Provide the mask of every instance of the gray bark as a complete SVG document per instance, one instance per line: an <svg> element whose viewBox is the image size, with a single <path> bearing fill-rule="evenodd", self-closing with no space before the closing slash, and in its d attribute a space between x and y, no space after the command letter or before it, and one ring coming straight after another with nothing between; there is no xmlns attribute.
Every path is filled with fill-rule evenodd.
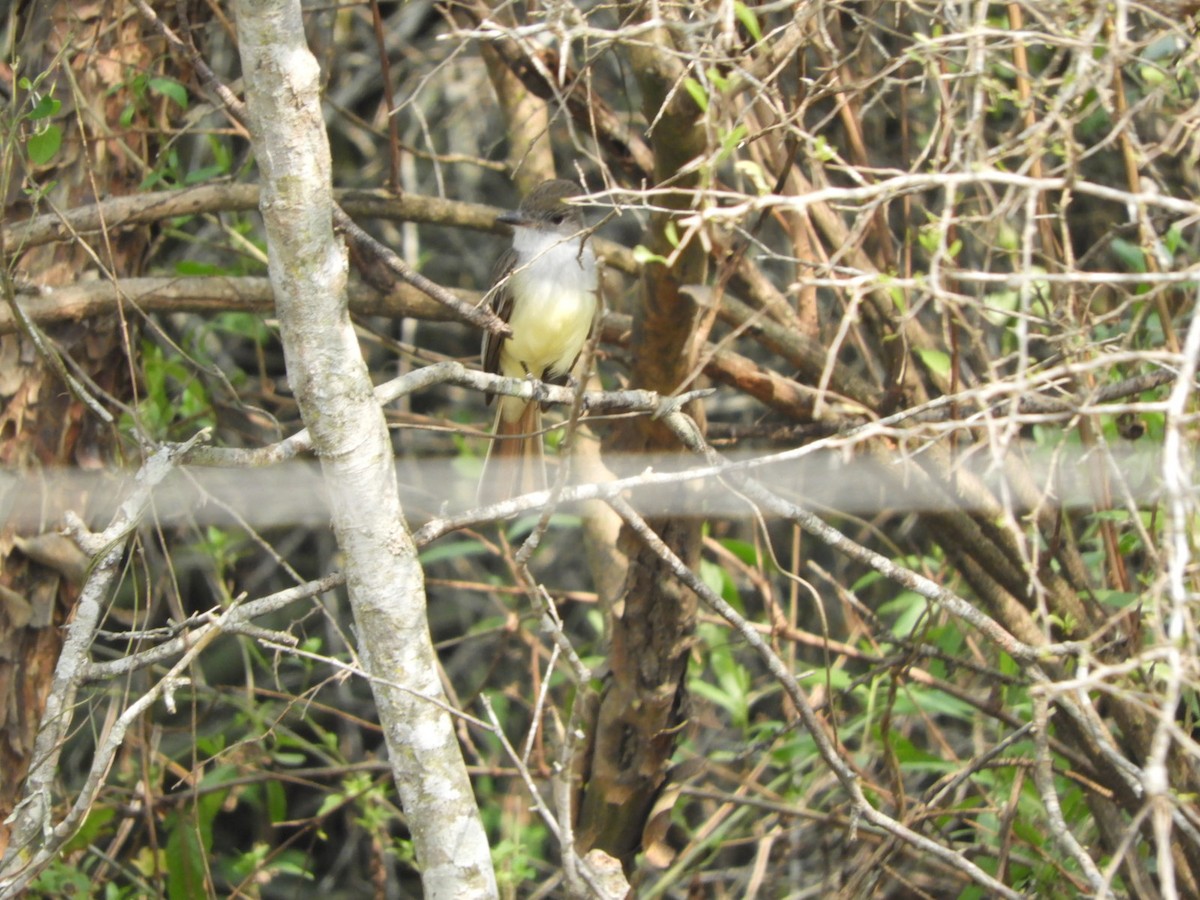
<svg viewBox="0 0 1200 900"><path fill-rule="evenodd" d="M322 466L331 499L334 530L341 550L362 660L371 679L396 781L407 817L427 898L480 898L497 896L487 841L440 684L426 614L423 575L399 502L391 444L347 311L347 261L344 245L334 234L329 148L318 101L318 67L305 42L299 2L242 0L237 5L241 56L254 146L262 178L261 208L270 247L269 271L274 288L289 380Z"/></svg>

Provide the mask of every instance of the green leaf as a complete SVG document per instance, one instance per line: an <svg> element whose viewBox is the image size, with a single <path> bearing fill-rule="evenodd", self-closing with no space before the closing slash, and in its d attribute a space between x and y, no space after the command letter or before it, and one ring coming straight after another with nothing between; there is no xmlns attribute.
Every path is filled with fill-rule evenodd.
<svg viewBox="0 0 1200 900"><path fill-rule="evenodd" d="M715 593L719 595L723 593L727 576L724 569L720 566L704 558L700 563L700 572L701 580Z"/></svg>
<svg viewBox="0 0 1200 900"><path fill-rule="evenodd" d="M846 689L850 686L853 676L843 668L816 668L800 676L801 683L807 687L819 686L823 688L827 686L836 691L841 691Z"/></svg>
<svg viewBox="0 0 1200 900"><path fill-rule="evenodd" d="M748 135L749 131L748 127L743 124L739 124L730 131L719 129L718 134L720 138L721 146L718 161L724 161L738 148Z"/></svg>
<svg viewBox="0 0 1200 900"><path fill-rule="evenodd" d="M745 720L746 708L744 695L731 693L726 689L699 679L695 679L689 682L689 689L693 694L709 701L714 705L726 710L736 722Z"/></svg>
<svg viewBox="0 0 1200 900"><path fill-rule="evenodd" d="M176 262L174 266L177 275L184 276L209 276L230 274L224 268L212 263L190 260L182 260Z"/></svg>
<svg viewBox="0 0 1200 900"><path fill-rule="evenodd" d="M912 637L914 631L926 616L928 608L928 601L922 596L910 591L903 591L896 597L880 606L877 613L883 618L897 617L891 629L898 638L905 638Z"/></svg>
<svg viewBox="0 0 1200 900"><path fill-rule="evenodd" d="M345 794L338 792L332 792L324 797L315 814L315 818L322 818L342 805L346 800Z"/></svg>
<svg viewBox="0 0 1200 900"><path fill-rule="evenodd" d="M75 867L56 860L49 868L40 875L33 885L35 897L88 897L95 886L91 882L87 873Z"/></svg>
<svg viewBox="0 0 1200 900"><path fill-rule="evenodd" d="M1163 243L1170 254L1175 255L1183 245L1183 236L1182 229L1178 222L1170 226L1163 238Z"/></svg>
<svg viewBox="0 0 1200 900"><path fill-rule="evenodd" d="M161 77L156 77L149 80L149 86L150 90L168 98L185 110L188 105L188 93L186 88L179 82L169 78Z"/></svg>
<svg viewBox="0 0 1200 900"><path fill-rule="evenodd" d="M931 224L920 227L918 234L918 242L925 251L931 255L936 252L939 246L941 238L936 226Z"/></svg>
<svg viewBox="0 0 1200 900"><path fill-rule="evenodd" d="M1005 289L1000 291L986 295L981 306L982 313L989 321L996 325L1003 325L1011 320L1020 303L1020 292L1014 289Z"/></svg>
<svg viewBox="0 0 1200 900"><path fill-rule="evenodd" d="M887 289L888 295L896 308L901 314L906 314L908 310L908 306L905 292L903 288L895 284L891 284ZM885 276L881 276L884 280L884 284L888 280Z"/></svg>
<svg viewBox="0 0 1200 900"><path fill-rule="evenodd" d="M943 351L932 349L917 349L916 352L926 367L933 373L944 377L950 375L951 365L951 360L949 355Z"/></svg>
<svg viewBox="0 0 1200 900"><path fill-rule="evenodd" d="M680 243L680 238L677 225L674 220L668 220L665 225L664 230L664 236L673 248L678 248Z"/></svg>
<svg viewBox="0 0 1200 900"><path fill-rule="evenodd" d="M227 170L222 167L217 165L211 165L191 171L184 176L184 185L192 185L208 181L225 174Z"/></svg>
<svg viewBox="0 0 1200 900"><path fill-rule="evenodd" d="M1158 86L1166 81L1169 76L1162 69L1156 66L1148 65L1143 65L1139 67L1139 73L1146 84L1152 87Z"/></svg>
<svg viewBox="0 0 1200 900"><path fill-rule="evenodd" d="M1000 248L1014 253L1020 246L1020 234L1012 225L1005 220L998 222L997 239L997 243Z"/></svg>
<svg viewBox="0 0 1200 900"><path fill-rule="evenodd" d="M271 779L266 782L266 802L268 814L268 821L273 824L282 823L287 817L287 798L282 786L277 780Z"/></svg>
<svg viewBox="0 0 1200 900"><path fill-rule="evenodd" d="M97 807L90 812L77 833L65 844L60 852L65 854L84 849L97 840L102 833L109 830L107 827L115 815L115 809L111 807Z"/></svg>
<svg viewBox="0 0 1200 900"><path fill-rule="evenodd" d="M702 112L706 112L709 104L707 92L701 84L695 79L689 77L684 80L684 86L696 104Z"/></svg>
<svg viewBox="0 0 1200 900"><path fill-rule="evenodd" d="M738 160L733 167L752 181L756 191L761 197L771 193L771 187L761 167L755 162L748 160Z"/></svg>
<svg viewBox="0 0 1200 900"><path fill-rule="evenodd" d="M29 158L36 165L45 165L56 155L61 146L62 140L62 132L58 125L50 125L42 131L29 137L26 143Z"/></svg>
<svg viewBox="0 0 1200 900"><path fill-rule="evenodd" d="M472 540L468 541L454 541L440 542L431 546L419 555L419 559L423 565L427 566L445 560L458 560L478 556L487 552L487 548L478 541Z"/></svg>
<svg viewBox="0 0 1200 900"><path fill-rule="evenodd" d="M163 173L159 171L152 171L147 175L139 185L139 190L146 191L157 185L167 183L167 179Z"/></svg>
<svg viewBox="0 0 1200 900"><path fill-rule="evenodd" d="M165 826L168 832L166 847L167 893L169 900L189 900L194 897L205 896L206 852L196 829L183 814L177 814L170 817Z"/></svg>
<svg viewBox="0 0 1200 900"><path fill-rule="evenodd" d="M1121 238L1113 238L1110 246L1113 253L1123 265L1133 272L1140 273L1146 272L1146 264L1145 255L1141 247Z"/></svg>
<svg viewBox="0 0 1200 900"><path fill-rule="evenodd" d="M727 93L731 82L715 67L709 67L706 71L706 75L710 83L721 93Z"/></svg>
<svg viewBox="0 0 1200 900"><path fill-rule="evenodd" d="M822 135L817 135L813 143L813 153L818 160L825 162L829 162L836 159L837 154L834 148L830 146L827 139Z"/></svg>
<svg viewBox="0 0 1200 900"><path fill-rule="evenodd" d="M734 7L735 16L751 36L756 43L763 40L762 30L754 11L744 3L739 0L735 0Z"/></svg>
<svg viewBox="0 0 1200 900"><path fill-rule="evenodd" d="M736 556L747 566L758 566L762 561L758 546L752 542L733 538L720 539L720 544Z"/></svg>
<svg viewBox="0 0 1200 900"><path fill-rule="evenodd" d="M31 120L37 120L50 117L56 114L61 107L61 102L50 96L42 96L32 110L27 114L27 118Z"/></svg>
<svg viewBox="0 0 1200 900"><path fill-rule="evenodd" d="M664 257L654 253L649 248L639 244L633 250L634 257L637 262L644 265L650 263L654 263L667 264L668 260Z"/></svg>
<svg viewBox="0 0 1200 900"><path fill-rule="evenodd" d="M1136 593L1105 589L1097 589L1095 594L1100 603L1119 609L1126 609L1134 606L1141 597L1141 594Z"/></svg>

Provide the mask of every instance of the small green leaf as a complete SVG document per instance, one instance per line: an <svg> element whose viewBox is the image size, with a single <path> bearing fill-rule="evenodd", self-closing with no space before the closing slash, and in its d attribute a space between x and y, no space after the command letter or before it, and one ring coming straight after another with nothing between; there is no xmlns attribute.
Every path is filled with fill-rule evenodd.
<svg viewBox="0 0 1200 900"><path fill-rule="evenodd" d="M158 171L151 171L143 180L139 185L139 190L145 191L159 184L166 184L167 180L163 173Z"/></svg>
<svg viewBox="0 0 1200 900"><path fill-rule="evenodd" d="M935 253L940 243L940 235L935 225L930 224L921 227L918 232L918 241L923 249L931 255Z"/></svg>
<svg viewBox="0 0 1200 900"><path fill-rule="evenodd" d="M1020 300L1020 292L1014 289L1006 289L985 295L981 308L983 315L991 322L996 325L1002 325L1009 321L1019 306Z"/></svg>
<svg viewBox="0 0 1200 900"><path fill-rule="evenodd" d="M634 257L637 262L644 265L650 263L654 263L667 264L668 260L664 257L654 253L649 248L639 244L633 250Z"/></svg>
<svg viewBox="0 0 1200 900"><path fill-rule="evenodd" d="M176 261L174 268L177 275L184 276L208 276L228 274L221 266L211 263L189 260Z"/></svg>
<svg viewBox="0 0 1200 900"><path fill-rule="evenodd" d="M184 185L192 185L202 183L224 175L226 171L224 167L217 165L213 165L197 169L187 173L184 178Z"/></svg>
<svg viewBox="0 0 1200 900"><path fill-rule="evenodd" d="M706 112L709 104L707 93L702 85L695 79L689 77L684 79L684 86L696 104L702 112Z"/></svg>
<svg viewBox="0 0 1200 900"><path fill-rule="evenodd" d="M734 12L739 21L751 36L756 43L762 41L763 37L760 24L753 10L744 3L739 0L735 0L734 7Z"/></svg>
<svg viewBox="0 0 1200 900"><path fill-rule="evenodd" d="M1170 226L1163 238L1163 243L1169 253L1173 255L1178 252L1183 244L1183 236L1181 227L1178 222Z"/></svg>
<svg viewBox="0 0 1200 900"><path fill-rule="evenodd" d="M36 165L45 165L57 154L62 142L62 131L57 125L50 125L42 131L29 137L26 143L29 158Z"/></svg>
<svg viewBox="0 0 1200 900"><path fill-rule="evenodd" d="M878 615L885 620L895 615L895 621L892 627L893 634L900 639L912 638L917 627L926 618L928 611L928 600L912 591L903 591L896 597L882 604L878 610Z"/></svg>
<svg viewBox="0 0 1200 900"><path fill-rule="evenodd" d="M107 826L114 817L116 810L110 807L98 807L88 814L82 827L62 848L64 852L73 852L85 849L103 833L108 830Z"/></svg>
<svg viewBox="0 0 1200 900"><path fill-rule="evenodd" d="M325 796L315 814L315 818L320 818L328 814L339 807L347 800L344 794L335 792Z"/></svg>
<svg viewBox="0 0 1200 900"><path fill-rule="evenodd" d="M818 135L815 140L813 146L813 152L817 159L824 162L829 162L835 160L837 156L836 152L829 144L826 138L822 135Z"/></svg>
<svg viewBox="0 0 1200 900"><path fill-rule="evenodd" d="M755 162L748 160L740 160L735 163L734 168L752 181L758 195L765 196L771 192L771 187L761 167Z"/></svg>
<svg viewBox="0 0 1200 900"><path fill-rule="evenodd" d="M1152 42L1146 49L1142 55L1145 59L1157 62L1177 59L1180 53L1190 44L1179 35L1168 32Z"/></svg>
<svg viewBox="0 0 1200 900"><path fill-rule="evenodd" d="M719 541L722 546L734 554L745 564L753 567L763 564L759 548L755 543L732 538L726 538Z"/></svg>
<svg viewBox="0 0 1200 900"><path fill-rule="evenodd" d="M1168 77L1166 73L1159 67L1150 65L1143 65L1139 67L1139 73L1146 84L1152 87L1158 86L1166 81Z"/></svg>
<svg viewBox="0 0 1200 900"><path fill-rule="evenodd" d="M1126 609L1134 606L1141 597L1141 594L1105 589L1095 591L1097 599L1104 604L1119 609Z"/></svg>
<svg viewBox="0 0 1200 900"><path fill-rule="evenodd" d="M737 147L749 134L749 129L745 124L740 124L728 132L722 129L717 132L720 136L723 150L731 150Z"/></svg>
<svg viewBox="0 0 1200 900"><path fill-rule="evenodd" d="M1006 221L1003 220L998 223L997 244L1003 249L1009 251L1016 251L1020 245L1020 236L1016 229Z"/></svg>
<svg viewBox="0 0 1200 900"><path fill-rule="evenodd" d="M1141 247L1122 238L1114 238L1111 242L1111 250L1121 263L1133 272L1142 273L1146 272L1146 264L1145 255Z"/></svg>
<svg viewBox="0 0 1200 900"><path fill-rule="evenodd" d="M721 146L717 161L722 162L729 158L741 144L748 134L748 128L744 125L739 125L730 131L718 129Z"/></svg>
<svg viewBox="0 0 1200 900"><path fill-rule="evenodd" d="M677 226L675 220L668 220L664 228L664 236L673 248L679 248L680 239Z"/></svg>
<svg viewBox="0 0 1200 900"><path fill-rule="evenodd" d="M181 813L170 817L165 827L167 832L166 851L167 895L170 900L180 900L201 895L204 889L206 870L206 850L197 831Z"/></svg>
<svg viewBox="0 0 1200 900"><path fill-rule="evenodd" d="M179 82L169 78L161 77L150 78L149 85L150 90L171 99L182 108L186 109L188 105L188 93L186 88Z"/></svg>
<svg viewBox="0 0 1200 900"><path fill-rule="evenodd" d="M951 363L950 356L943 351L932 349L917 349L917 353L926 367L935 374L943 377L950 375Z"/></svg>
<svg viewBox="0 0 1200 900"><path fill-rule="evenodd" d="M50 117L57 113L61 107L61 102L50 96L44 96L39 99L37 103L27 116L31 120L37 120Z"/></svg>

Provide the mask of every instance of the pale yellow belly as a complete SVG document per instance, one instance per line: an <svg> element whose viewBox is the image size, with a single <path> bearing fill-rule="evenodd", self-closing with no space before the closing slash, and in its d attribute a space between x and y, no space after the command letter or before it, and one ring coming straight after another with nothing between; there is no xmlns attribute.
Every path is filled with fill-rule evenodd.
<svg viewBox="0 0 1200 900"><path fill-rule="evenodd" d="M579 355L590 331L595 312L596 296L594 289L564 288L554 283L541 290L530 290L530 284L513 284L514 291L522 300L515 303L509 322L513 335L503 343L499 357L499 369L504 376L518 378L530 375L539 378L553 378L567 373ZM519 399L504 403L504 417L510 421L519 416L524 406Z"/></svg>

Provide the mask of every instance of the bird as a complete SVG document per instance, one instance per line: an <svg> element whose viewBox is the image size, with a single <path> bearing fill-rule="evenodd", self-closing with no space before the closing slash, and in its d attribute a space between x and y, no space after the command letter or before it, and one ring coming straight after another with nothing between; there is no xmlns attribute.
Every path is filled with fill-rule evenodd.
<svg viewBox="0 0 1200 900"><path fill-rule="evenodd" d="M568 202L583 193L574 182L558 179L540 183L527 194L515 211L502 214L495 221L513 227L513 244L494 264L488 298L494 312L511 327L511 337L484 332L481 350L483 370L512 378L532 377L551 383L566 383L590 334L597 307L598 278L595 254L587 240L583 211ZM522 493L544 489L546 482L540 403L507 396L500 398L477 495L479 503L497 502Z"/></svg>

